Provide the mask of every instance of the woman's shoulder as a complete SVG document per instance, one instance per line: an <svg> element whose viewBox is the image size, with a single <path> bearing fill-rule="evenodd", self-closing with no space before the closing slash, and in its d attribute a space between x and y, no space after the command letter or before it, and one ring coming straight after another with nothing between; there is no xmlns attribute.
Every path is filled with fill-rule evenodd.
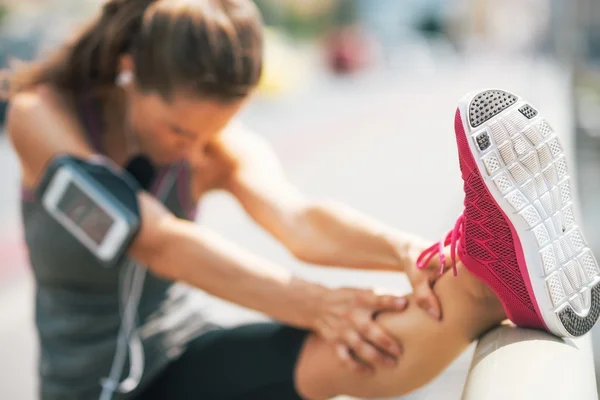
<svg viewBox="0 0 600 400"><path fill-rule="evenodd" d="M254 140L248 136L256 136L245 125L235 119L215 137L209 142L202 152L190 156L189 163L193 172L195 185L194 192L197 199L201 194L209 190L222 187L226 183L247 157L243 155L251 151L252 146L248 144Z"/></svg>
<svg viewBox="0 0 600 400"><path fill-rule="evenodd" d="M55 88L49 85L40 85L36 87L16 94L10 99L7 114L7 128L10 132L11 127L17 128L32 125L43 125L48 122L47 118L68 118L73 116L73 108L69 97Z"/></svg>
<svg viewBox="0 0 600 400"><path fill-rule="evenodd" d="M76 115L70 107L67 98L59 92L49 87L38 87L33 90L24 91L13 96L10 101L6 121L6 132L21 162L26 181L35 181L40 175L48 161L56 155L66 153L81 156L89 156L92 152L87 144L81 131L81 127Z"/></svg>
<svg viewBox="0 0 600 400"><path fill-rule="evenodd" d="M219 142L223 149L239 162L249 158L265 156L265 151L271 151L271 146L268 140L240 121L235 120L231 122L219 137Z"/></svg>

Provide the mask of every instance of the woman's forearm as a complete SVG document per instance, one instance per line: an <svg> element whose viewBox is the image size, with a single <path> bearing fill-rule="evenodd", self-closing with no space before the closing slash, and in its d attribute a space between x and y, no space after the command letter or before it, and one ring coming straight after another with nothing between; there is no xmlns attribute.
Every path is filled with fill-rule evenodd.
<svg viewBox="0 0 600 400"><path fill-rule="evenodd" d="M414 263L419 253L426 247L426 243L418 237L397 231L362 214L346 206L333 202L323 202L310 205L297 219L292 248L295 255L304 261L316 264L352 268L403 271L409 263Z"/></svg>
<svg viewBox="0 0 600 400"><path fill-rule="evenodd" d="M170 224L169 234L165 236L165 240L152 257L150 268L166 278L185 282L224 300L261 312L277 320L302 328L312 328L321 298L327 288L293 277L289 272L270 263L253 254L242 249L216 235L192 223L179 220Z"/></svg>

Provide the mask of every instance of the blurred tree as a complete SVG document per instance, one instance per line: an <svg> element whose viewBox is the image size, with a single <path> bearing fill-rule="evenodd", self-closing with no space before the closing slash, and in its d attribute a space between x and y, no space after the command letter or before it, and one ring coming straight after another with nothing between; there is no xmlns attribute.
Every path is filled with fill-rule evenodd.
<svg viewBox="0 0 600 400"><path fill-rule="evenodd" d="M291 0L288 4L286 18L286 27L292 36L297 38L308 39L314 39L322 35L328 30L332 23L332 18L338 7L339 0Z"/></svg>
<svg viewBox="0 0 600 400"><path fill-rule="evenodd" d="M332 14L337 7L339 0L253 0L261 12L265 26L275 27L280 29L290 36L296 39L312 39L323 33L332 22Z"/></svg>
<svg viewBox="0 0 600 400"><path fill-rule="evenodd" d="M283 13L285 5L281 1L265 0L254 0L261 13L265 26L277 26L281 25Z"/></svg>
<svg viewBox="0 0 600 400"><path fill-rule="evenodd" d="M2 94L3 90L6 89L5 82L2 77L2 70L6 65L6 61L7 55L4 49L4 40L1 38L5 35L0 35L0 136L3 132L3 126L5 121L7 106L7 102L3 99ZM0 4L0 30L8 15L9 11L8 6L4 4Z"/></svg>
<svg viewBox="0 0 600 400"><path fill-rule="evenodd" d="M0 5L0 25L1 27L3 23L8 14L8 6L1 4Z"/></svg>
<svg viewBox="0 0 600 400"><path fill-rule="evenodd" d="M1 94L4 88L4 82L2 78L2 70L4 63L5 53L2 48L2 41L0 41L0 136L3 132L3 126L5 121L7 105L6 101L4 101ZM8 8L4 5L0 5L0 30L3 23L8 13Z"/></svg>
<svg viewBox="0 0 600 400"><path fill-rule="evenodd" d="M337 2L336 8L332 16L332 23L336 26L346 26L353 25L357 22L359 17L358 12L357 3L353 0L342 0Z"/></svg>

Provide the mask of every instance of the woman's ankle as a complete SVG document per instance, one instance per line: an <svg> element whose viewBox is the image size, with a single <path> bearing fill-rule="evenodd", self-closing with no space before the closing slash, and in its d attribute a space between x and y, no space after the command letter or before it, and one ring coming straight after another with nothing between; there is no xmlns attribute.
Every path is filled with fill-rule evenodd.
<svg viewBox="0 0 600 400"><path fill-rule="evenodd" d="M495 292L486 284L474 276L460 263L458 266L458 277L462 275L463 285L468 296L472 298L474 303L479 307L484 308L489 316L498 323L504 321L507 317L502 304Z"/></svg>

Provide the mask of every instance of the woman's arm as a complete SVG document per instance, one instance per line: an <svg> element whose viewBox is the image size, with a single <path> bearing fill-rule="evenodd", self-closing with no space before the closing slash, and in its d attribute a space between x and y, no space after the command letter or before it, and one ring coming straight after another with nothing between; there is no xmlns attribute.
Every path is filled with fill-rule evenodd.
<svg viewBox="0 0 600 400"><path fill-rule="evenodd" d="M250 216L277 238L299 259L314 264L364 269L403 271L407 265L412 264L425 245L420 238L395 230L344 205L330 200L318 201L306 198L286 177L277 157L268 143L261 137L246 129L236 127L221 137L223 150L234 162L234 168L225 186L240 202Z"/></svg>
<svg viewBox="0 0 600 400"><path fill-rule="evenodd" d="M221 137L221 158L230 160L227 164L232 165L232 172L223 187L233 194L252 218L280 241L300 260L318 265L377 270L403 271L407 273L421 306L435 317L440 315L439 305L429 286L439 275L435 259L428 271L418 271L415 266L417 257L428 245L420 238L395 230L337 202L329 201L314 201L306 198L286 177L277 157L267 142L252 132L236 126Z"/></svg>
<svg viewBox="0 0 600 400"><path fill-rule="evenodd" d="M460 265L457 278L450 273L445 273L437 282L434 289L440 300L445 314L441 321L432 320L411 301L408 309L401 314L395 313L383 313L377 319L388 331L393 333L404 345L404 356L393 370L384 370L360 377L350 376L343 370L330 349L317 337L311 337L306 344L296 368L297 386L302 394L311 400L326 399L342 394L364 398L385 398L405 395L423 386L442 372L466 349L471 342L488 330L501 323L506 317L500 302L491 290Z"/></svg>
<svg viewBox="0 0 600 400"><path fill-rule="evenodd" d="M176 218L159 202L146 192L138 196L141 213L142 226L130 249L130 256L147 265L156 274L174 280L184 281L218 297L264 313L276 319L296 326L315 330L331 342L346 344L366 360L382 363L388 358L371 343L393 355L400 354L399 346L369 317L378 309L402 309L404 305L401 300L390 296L376 296L370 291L331 289L295 278L285 270L235 246L213 233L190 222ZM56 98L47 99L36 93L18 95L12 100L7 121L8 134L19 157L22 167L24 184L34 188L50 160L58 154L66 153L85 158L92 156L92 151L82 138L77 121Z"/></svg>

